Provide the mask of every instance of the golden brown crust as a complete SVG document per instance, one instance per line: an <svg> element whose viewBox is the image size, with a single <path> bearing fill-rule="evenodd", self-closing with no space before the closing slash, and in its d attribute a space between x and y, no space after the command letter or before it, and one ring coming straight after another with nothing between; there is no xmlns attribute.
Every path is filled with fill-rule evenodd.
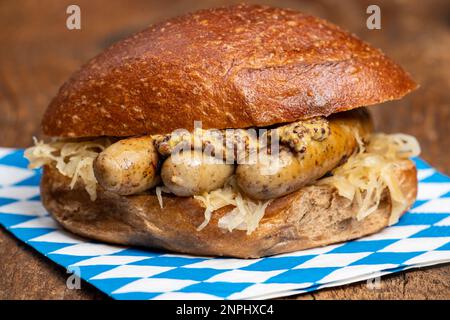
<svg viewBox="0 0 450 320"><path fill-rule="evenodd" d="M63 227L77 234L102 241L119 244L142 246L198 255L229 256L244 258L253 258L305 249L353 239L377 232L387 226L391 206L389 197L385 195L378 210L360 222L355 219L357 208L347 200L339 196L335 190L328 186L311 186L305 187L291 194L275 200L270 204L258 228L249 236L243 231L228 232L219 228L217 222L230 208L225 208L214 213L211 221L203 231L196 231L196 227L203 222L203 209L195 199L170 196L164 196L164 209L160 208L156 196L152 194L121 196L98 189L98 199L93 203L80 183L71 191L69 185L70 180L60 174L55 168L45 167L41 187L41 193L44 206ZM417 191L417 180L415 165L409 160L399 161L396 176L410 206L414 202Z"/></svg>
<svg viewBox="0 0 450 320"><path fill-rule="evenodd" d="M381 52L334 25L321 19L291 10L258 6L240 5L226 8L205 10L175 18L153 26L114 45L88 63L65 83L47 109L43 121L44 133L51 136L127 136L141 134L167 133L179 128L192 129L194 120L201 120L204 128L241 128L293 121L321 115L326 116L336 112L399 98L416 88L416 84L404 70Z"/></svg>

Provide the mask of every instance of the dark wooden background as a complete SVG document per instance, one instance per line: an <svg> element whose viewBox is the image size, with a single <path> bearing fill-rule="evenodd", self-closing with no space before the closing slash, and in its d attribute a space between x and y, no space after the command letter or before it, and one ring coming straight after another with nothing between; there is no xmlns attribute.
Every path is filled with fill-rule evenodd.
<svg viewBox="0 0 450 320"><path fill-rule="evenodd" d="M0 1L0 146L15 147L25 147L30 145L32 135L41 136L39 125L40 119L49 101L66 78L84 62L115 41L158 21L196 9L234 3L234 1L172 1L40 0ZM404 0L390 1L301 1L259 1L259 3L295 8L327 19L349 30L365 40L382 49L411 72L421 88L401 101L384 104L371 109L378 129L385 132L403 132L414 135L419 139L422 147L422 157L443 172L450 175L450 141L448 137L450 128L450 2L446 0L438 1L408 1ZM68 290L65 284L67 276L65 271L25 246L0 228L0 299L103 299L104 295L86 283L82 283L82 290ZM369 290L364 282L296 297L302 299L450 299L450 264L417 270L382 278L380 290ZM81 7L82 29L78 31L68 31L65 26L67 5L76 3ZM381 8L382 30L368 30L365 23L367 16L365 12L368 4L378 4Z"/></svg>

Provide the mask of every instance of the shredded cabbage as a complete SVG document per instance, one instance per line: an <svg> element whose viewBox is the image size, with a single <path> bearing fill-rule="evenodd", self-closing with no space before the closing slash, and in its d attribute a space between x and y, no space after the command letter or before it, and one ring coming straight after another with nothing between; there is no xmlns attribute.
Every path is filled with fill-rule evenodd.
<svg viewBox="0 0 450 320"><path fill-rule="evenodd" d="M171 193L171 191L165 186L156 186L155 189L155 193L157 197L158 201L159 204L161 209L165 208L164 207L163 205L163 201L162 192L167 193Z"/></svg>
<svg viewBox="0 0 450 320"><path fill-rule="evenodd" d="M161 210L163 207L163 203L162 192L161 187L157 186L155 189L155 191Z"/></svg>
<svg viewBox="0 0 450 320"><path fill-rule="evenodd" d="M359 209L356 216L358 220L364 219L378 208L384 190L388 189L392 203L390 219L389 223L393 224L397 222L401 214L406 208L408 204L393 173L399 159L405 159L416 156L420 153L420 146L414 137L403 134L373 134L367 146L364 145L360 137L356 137L359 144L358 151L350 157L346 163L334 169L331 176L315 182L315 184L327 184L335 187L340 195L356 203ZM214 211L230 205L235 208L219 219L218 224L220 228L230 231L236 230L246 230L250 235L258 226L265 213L267 207L271 201L257 201L244 197L238 190L233 176L224 187L199 196L193 196L205 206L204 221L197 229L202 230L209 222Z"/></svg>
<svg viewBox="0 0 450 320"><path fill-rule="evenodd" d="M378 208L384 190L388 190L392 204L389 224L396 223L407 206L407 201L393 173L399 159L405 159L416 156L420 153L420 146L414 137L403 134L373 134L365 147L360 137L356 137L360 148L350 157L346 163L332 170L332 175L315 182L315 184L327 184L335 187L341 196L356 202L359 209L356 216L357 220L362 220ZM98 154L112 143L107 137L90 141L61 140L45 143L34 139L35 146L28 148L25 152L25 157L30 161L29 168L36 168L53 163L60 173L72 179L70 185L72 189L77 181L81 180L92 201L96 199L97 182L93 169L93 163ZM222 188L201 195L193 196L205 207L203 223L197 229L202 230L210 221L214 211L227 206L234 206L232 210L218 220L218 227L230 231L243 230L250 234L257 228L265 213L266 208L272 200L262 201L251 200L240 193L233 175ZM165 186L157 186L155 191L160 207L163 208L162 192L170 192Z"/></svg>
<svg viewBox="0 0 450 320"><path fill-rule="evenodd" d="M355 201L359 209L356 217L360 221L375 211L378 207L384 190L388 189L392 204L389 225L393 224L397 222L400 216L407 208L408 204L407 200L401 190L399 183L395 178L394 171L397 165L398 160L416 156L420 153L420 147L417 141L414 137L404 134L373 134L367 146L360 144L359 151L351 156L346 163L336 168L332 172L332 176L321 179L316 183L321 184L327 184L333 186L337 189L339 195L353 201Z"/></svg>
<svg viewBox="0 0 450 320"><path fill-rule="evenodd" d="M26 149L25 156L29 161L29 168L34 169L53 163L59 172L63 175L71 178L70 188L73 188L77 181L81 180L92 201L96 200L97 194L96 195L97 182L93 169L93 163L98 154L111 144L110 140L106 138L102 138L94 140L88 141L58 140L49 143L45 143L34 138L35 146Z"/></svg>
<svg viewBox="0 0 450 320"><path fill-rule="evenodd" d="M258 226L261 219L264 217L265 210L272 200L262 201L253 200L242 195L238 190L234 176L232 176L223 188L211 191L200 196L194 196L194 198L200 201L205 208L204 216L205 216L204 222L199 226L197 230L202 230L209 222L214 211L230 205L236 207L219 219L218 226L231 232L235 229L247 231L247 234L251 234Z"/></svg>

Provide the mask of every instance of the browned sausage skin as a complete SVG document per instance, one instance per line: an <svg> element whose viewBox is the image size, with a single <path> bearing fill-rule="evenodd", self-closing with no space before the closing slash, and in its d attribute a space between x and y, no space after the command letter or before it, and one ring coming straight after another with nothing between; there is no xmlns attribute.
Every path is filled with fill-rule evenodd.
<svg viewBox="0 0 450 320"><path fill-rule="evenodd" d="M95 176L99 184L106 190L117 193L121 195L128 195L138 193L153 187L160 181L157 170L159 157L157 152L153 144L153 140L151 136L144 136L140 137L134 137L120 140L111 145L100 153L94 162L94 170Z"/></svg>
<svg viewBox="0 0 450 320"><path fill-rule="evenodd" d="M334 115L327 119L321 118L327 122L327 126L321 121L315 123L311 122L307 123L306 128L297 137L290 135L286 137L280 136L281 145L279 154L269 154L261 151L257 162L253 164L241 164L237 166L236 173L237 183L244 193L255 199L267 199L276 198L292 192L318 179L341 163L356 150L360 139L365 139L373 130L372 122L367 112L362 109L352 111ZM316 130L325 134L315 135ZM278 129L283 135L283 130ZM287 130L291 134L295 132Z"/></svg>
<svg viewBox="0 0 450 320"><path fill-rule="evenodd" d="M236 169L236 181L241 190L251 198L264 200L278 197L292 192L316 180L337 166L353 153L358 146L358 139L365 139L372 131L372 123L369 115L363 107L356 110L335 114L328 118L320 117L287 124L267 131L272 139L278 139L280 145L279 152L267 153L264 145L259 145L257 149L259 153L254 163L238 163ZM155 143L155 137L148 136L123 139L113 144L100 153L94 163L94 171L99 184L105 189L123 195L138 193L155 186L160 181L157 169L161 144ZM198 158L204 156L201 150L193 150L181 154L182 163L175 164L171 156L167 157L163 163L161 172L163 183L173 193L179 196L190 196L214 190L221 187L234 172L235 165L222 162L209 163L199 163Z"/></svg>

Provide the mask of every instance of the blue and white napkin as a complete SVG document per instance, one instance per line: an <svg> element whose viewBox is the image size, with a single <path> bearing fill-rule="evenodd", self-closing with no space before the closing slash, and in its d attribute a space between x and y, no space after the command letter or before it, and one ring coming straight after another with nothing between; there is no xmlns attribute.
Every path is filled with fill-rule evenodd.
<svg viewBox="0 0 450 320"><path fill-rule="evenodd" d="M412 209L402 217L398 223L377 234L354 241L265 258L248 260L240 259L199 257L127 247L109 245L80 238L61 229L48 214L40 202L39 190L40 170L27 170L27 160L23 158L23 150L0 148L0 224L16 237L56 263L79 275L83 279L115 299L259 299L283 296L351 283L413 268L450 262L450 178L438 172L420 159L414 159L418 169L419 187L418 198Z"/></svg>

